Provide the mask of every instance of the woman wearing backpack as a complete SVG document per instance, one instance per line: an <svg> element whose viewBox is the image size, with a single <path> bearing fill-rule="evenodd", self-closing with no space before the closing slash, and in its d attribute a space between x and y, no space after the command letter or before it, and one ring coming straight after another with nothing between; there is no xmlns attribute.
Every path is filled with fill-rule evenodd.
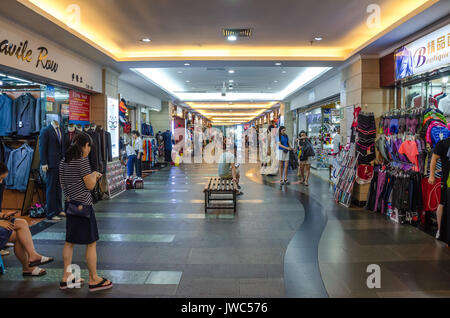
<svg viewBox="0 0 450 318"><path fill-rule="evenodd" d="M314 150L312 145L308 138L307 134L304 130L300 132L299 147L299 168L300 184L304 183L307 187L310 174L311 160L310 158L315 156Z"/></svg>

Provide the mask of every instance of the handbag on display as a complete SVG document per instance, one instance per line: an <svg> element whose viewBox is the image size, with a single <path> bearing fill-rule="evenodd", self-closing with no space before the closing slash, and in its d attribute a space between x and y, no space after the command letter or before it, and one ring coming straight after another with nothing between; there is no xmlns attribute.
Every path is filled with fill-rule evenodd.
<svg viewBox="0 0 450 318"><path fill-rule="evenodd" d="M144 189L144 184L143 180L134 180L134 181L133 185L134 189Z"/></svg>
<svg viewBox="0 0 450 318"><path fill-rule="evenodd" d="M45 210L41 205L37 203L29 209L29 216L32 218L44 218L48 215L47 214Z"/></svg>
<svg viewBox="0 0 450 318"><path fill-rule="evenodd" d="M67 205L66 214L74 216L81 217L89 219L91 214L90 211L90 207L84 205L73 201L69 201Z"/></svg>

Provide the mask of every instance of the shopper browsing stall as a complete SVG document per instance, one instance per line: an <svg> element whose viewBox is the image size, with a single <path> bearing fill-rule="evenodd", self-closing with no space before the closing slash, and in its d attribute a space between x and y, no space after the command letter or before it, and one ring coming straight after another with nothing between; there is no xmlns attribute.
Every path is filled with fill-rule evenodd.
<svg viewBox="0 0 450 318"><path fill-rule="evenodd" d="M66 211L67 215L66 232L66 240L63 251L64 267L64 272L62 280L60 283L60 289L68 289L68 280L72 273L71 266L72 262L73 250L75 244L86 245L86 258L89 274L89 291L94 291L108 289L112 287L112 282L97 275L97 258L96 243L99 239L99 236L95 214L93 208L93 198L91 192L95 187L102 174L96 171L92 172L88 157L91 150L92 140L89 135L84 133L76 136L70 147L65 154L65 159L60 163L61 183L66 200ZM73 283L82 284L84 279L79 278L77 281L73 280Z"/></svg>
<svg viewBox="0 0 450 318"><path fill-rule="evenodd" d="M136 131L132 131L133 148L136 156L135 161L136 175L138 179L142 179L142 166L143 146L143 142L139 132L135 130Z"/></svg>
<svg viewBox="0 0 450 318"><path fill-rule="evenodd" d="M279 130L278 145L278 158L280 165L280 183L281 185L285 184L289 184L289 181L287 176L288 170L289 155L289 151L290 151L294 150L290 147L289 142L289 138L286 133L286 129L284 126L280 126Z"/></svg>

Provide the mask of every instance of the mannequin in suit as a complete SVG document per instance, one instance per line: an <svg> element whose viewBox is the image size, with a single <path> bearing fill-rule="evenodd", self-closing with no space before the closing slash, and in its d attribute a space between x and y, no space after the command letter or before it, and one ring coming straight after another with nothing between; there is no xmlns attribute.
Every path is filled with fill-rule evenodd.
<svg viewBox="0 0 450 318"><path fill-rule="evenodd" d="M42 170L47 176L46 189L47 213L47 217L49 220L58 221L62 219L58 215L64 216L62 204L62 193L59 178L59 165L63 157L64 144L63 135L58 121L54 120L46 128L42 129L40 133L39 144L40 158Z"/></svg>

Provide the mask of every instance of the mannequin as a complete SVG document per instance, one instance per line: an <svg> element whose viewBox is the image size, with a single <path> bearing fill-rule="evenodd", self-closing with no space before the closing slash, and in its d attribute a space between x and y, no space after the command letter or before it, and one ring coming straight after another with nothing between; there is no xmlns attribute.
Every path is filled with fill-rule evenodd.
<svg viewBox="0 0 450 318"><path fill-rule="evenodd" d="M54 120L47 127L41 130L39 141L40 158L42 170L47 176L46 189L46 199L47 203L46 207L47 213L47 219L55 221L58 221L62 219L57 215L64 216L62 205L62 193L59 178L59 165L63 157L64 145L64 138L58 121Z"/></svg>
<svg viewBox="0 0 450 318"><path fill-rule="evenodd" d="M64 145L63 151L64 149L63 156L69 147L73 140L73 139L79 132L74 124L69 124L67 131L64 135Z"/></svg>
<svg viewBox="0 0 450 318"><path fill-rule="evenodd" d="M78 131L82 131L82 127L79 123L77 126L76 124L76 130Z"/></svg>

